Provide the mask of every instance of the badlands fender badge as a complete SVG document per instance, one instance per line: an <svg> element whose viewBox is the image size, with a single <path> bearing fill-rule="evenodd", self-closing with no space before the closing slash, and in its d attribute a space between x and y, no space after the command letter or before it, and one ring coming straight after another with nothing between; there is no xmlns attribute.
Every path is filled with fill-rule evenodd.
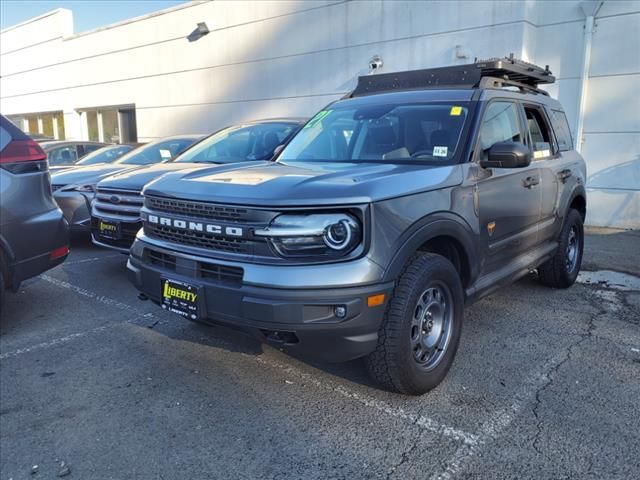
<svg viewBox="0 0 640 480"><path fill-rule="evenodd" d="M487 224L487 230L490 238L491 237L492 237L495 230L496 225L495 221L494 221Z"/></svg>

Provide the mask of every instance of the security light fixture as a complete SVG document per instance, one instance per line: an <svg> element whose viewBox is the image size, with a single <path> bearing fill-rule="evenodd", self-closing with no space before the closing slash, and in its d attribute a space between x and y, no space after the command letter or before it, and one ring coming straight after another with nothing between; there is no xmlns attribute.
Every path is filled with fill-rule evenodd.
<svg viewBox="0 0 640 480"><path fill-rule="evenodd" d="M382 68L383 66L383 62L382 58L378 55L374 55L369 61L369 67L370 73L372 73Z"/></svg>
<svg viewBox="0 0 640 480"><path fill-rule="evenodd" d="M210 31L205 22L198 22L196 29L191 32L187 37L189 42L193 42L198 40L209 33Z"/></svg>

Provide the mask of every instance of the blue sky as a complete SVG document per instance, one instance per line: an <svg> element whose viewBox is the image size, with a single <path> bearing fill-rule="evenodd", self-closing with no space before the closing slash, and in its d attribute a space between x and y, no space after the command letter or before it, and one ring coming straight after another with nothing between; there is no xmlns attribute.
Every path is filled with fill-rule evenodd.
<svg viewBox="0 0 640 480"><path fill-rule="evenodd" d="M182 0L90 0L60 1L38 0L0 0L0 28L3 29L58 8L65 8L73 11L74 25L74 33L82 32L123 20L177 5L186 2Z"/></svg>

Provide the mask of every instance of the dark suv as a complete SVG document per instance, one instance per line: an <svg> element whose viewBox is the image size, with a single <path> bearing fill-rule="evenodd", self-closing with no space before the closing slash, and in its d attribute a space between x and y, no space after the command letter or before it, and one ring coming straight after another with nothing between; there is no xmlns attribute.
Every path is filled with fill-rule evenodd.
<svg viewBox="0 0 640 480"><path fill-rule="evenodd" d="M206 169L191 173L171 173L148 185L144 191L143 228L131 250L128 268L136 288L168 310L196 321L224 323L239 327L282 348L337 361L365 357L371 375L391 391L421 395L441 382L453 361L461 333L464 306L537 268L541 282L556 289L571 286L579 273L583 248L583 222L586 212L585 163L573 147L563 108L537 85L555 81L548 70L509 58L446 68L366 76L349 96L327 106L306 124L274 162Z"/></svg>
<svg viewBox="0 0 640 480"><path fill-rule="evenodd" d="M0 115L0 309L6 288L17 290L21 282L55 266L63 261L69 252L68 243L68 228L61 211L53 200L46 155L40 146L4 117Z"/></svg>

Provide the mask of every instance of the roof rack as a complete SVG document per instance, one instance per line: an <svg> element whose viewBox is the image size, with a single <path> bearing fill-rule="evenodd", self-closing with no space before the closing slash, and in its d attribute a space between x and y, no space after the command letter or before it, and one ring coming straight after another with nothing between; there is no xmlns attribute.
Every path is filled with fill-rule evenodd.
<svg viewBox="0 0 640 480"><path fill-rule="evenodd" d="M344 98L358 97L372 94L400 90L440 88L478 89L493 88L516 87L523 91L548 95L548 93L538 88L538 84L549 84L555 82L555 78L551 73L547 64L544 69L533 64L516 59L512 53L509 57L484 60L476 60L471 64L364 76L359 77L357 87Z"/></svg>

